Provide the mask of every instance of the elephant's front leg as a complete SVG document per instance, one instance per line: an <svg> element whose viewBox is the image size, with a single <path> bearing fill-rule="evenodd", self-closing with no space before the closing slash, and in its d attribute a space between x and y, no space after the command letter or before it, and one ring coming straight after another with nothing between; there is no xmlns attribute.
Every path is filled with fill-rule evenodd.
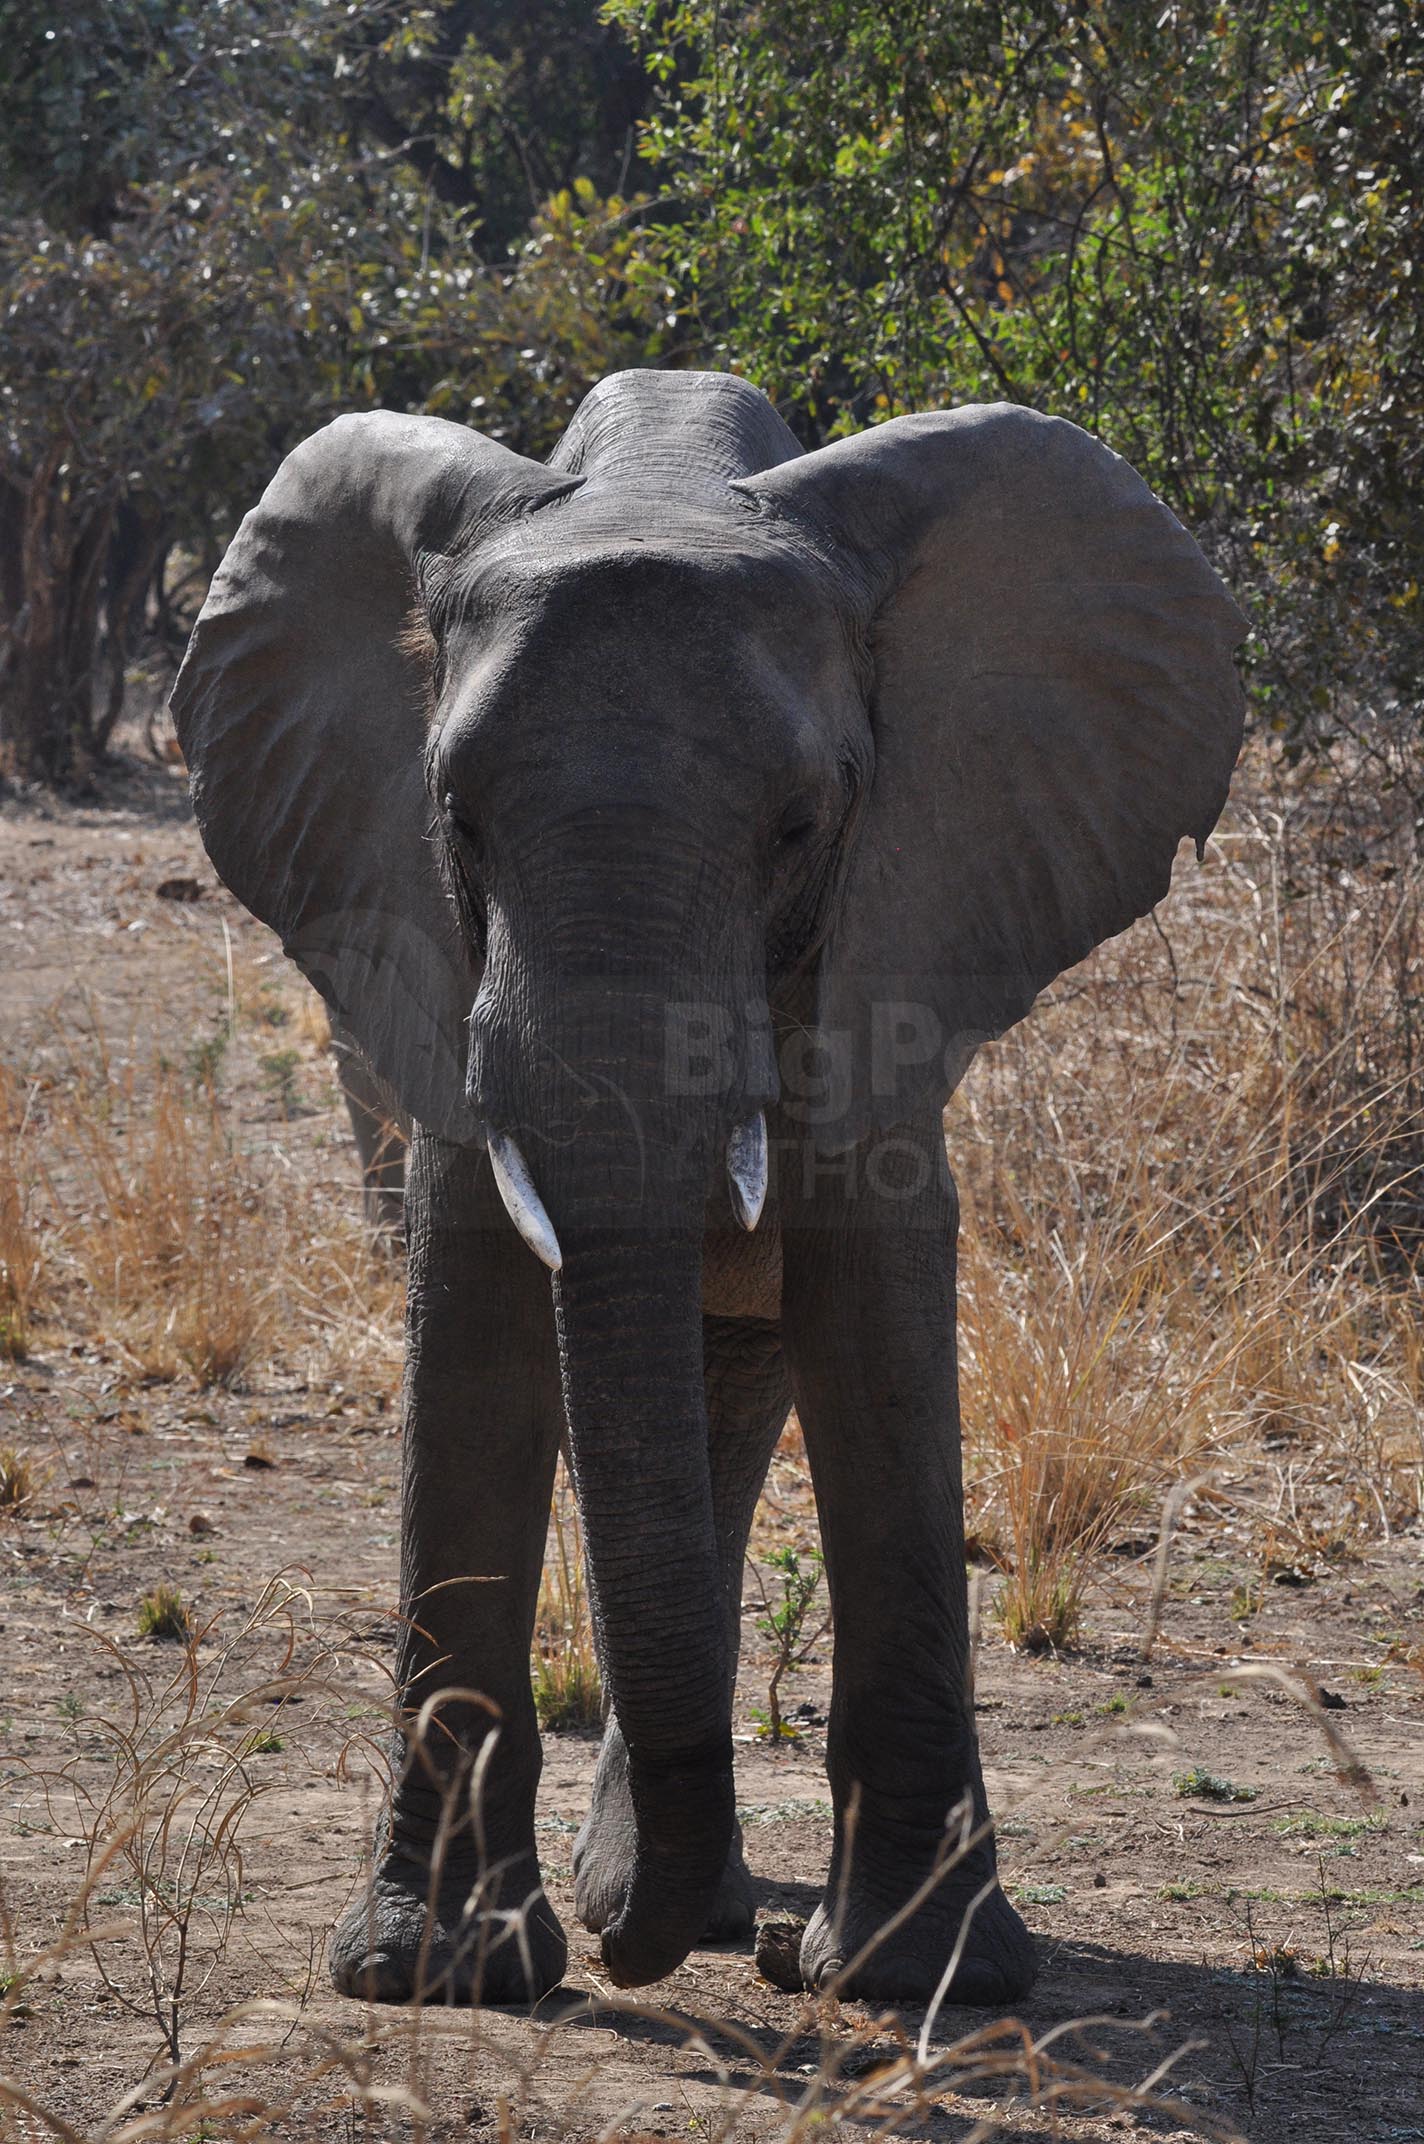
<svg viewBox="0 0 1424 2144"><path fill-rule="evenodd" d="M791 1402L778 1327L762 1319L704 1317L704 1365L707 1393L713 1506L725 1600L728 1676L734 1689L741 1634L741 1601L746 1550L758 1498ZM588 1817L574 1846L575 1908L582 1923L595 1931L605 1926L624 1894L636 1844L625 1744L616 1717L610 1715L601 1747ZM735 1941L751 1934L755 1900L738 1825L704 1933L706 1941Z"/></svg>
<svg viewBox="0 0 1424 2144"><path fill-rule="evenodd" d="M404 1714L392 1805L378 1830L373 1885L352 1906L332 1937L331 1969L341 1991L378 2000L519 2002L536 1999L560 1981L566 1961L565 1938L541 1888L532 1824L541 1757L530 1683L530 1648L562 1416L549 1276L512 1229L495 1192L486 1158L416 1132L411 1152L407 1205L410 1254L404 1411L400 1681ZM443 1690L479 1692L485 1703L455 1697L432 1708L423 1734L412 1731L423 1706ZM479 1780L478 1811L472 1805L475 1764L492 1731L498 1735Z"/></svg>
<svg viewBox="0 0 1424 2144"><path fill-rule="evenodd" d="M966 1804L978 1830L987 1820L970 1685L954 1316L955 1197L937 1119L868 1142L852 1154L783 1169L783 1334L818 1503L834 1616L834 1686L827 1764L835 1813L833 1860L825 1896L803 1939L802 1974L812 1988L835 1978L934 1875ZM1031 1938L994 1880L993 1836L985 1836L945 1873L917 1909L849 1972L843 1991L869 1999L929 2000L941 1980L975 1893L991 1886L972 1914L950 1996L959 2002L1000 2003L1025 1994L1035 1976Z"/></svg>

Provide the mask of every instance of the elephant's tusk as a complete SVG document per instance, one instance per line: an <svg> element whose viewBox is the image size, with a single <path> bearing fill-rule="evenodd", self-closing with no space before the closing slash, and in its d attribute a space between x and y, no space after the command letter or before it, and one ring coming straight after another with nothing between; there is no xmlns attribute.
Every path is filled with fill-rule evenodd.
<svg viewBox="0 0 1424 2144"><path fill-rule="evenodd" d="M562 1254L553 1226L535 1188L527 1166L515 1140L507 1134L490 1131L486 1140L497 1187L507 1212L527 1245L551 1271L558 1272L562 1266Z"/></svg>
<svg viewBox="0 0 1424 2144"><path fill-rule="evenodd" d="M740 1222L749 1232L755 1230L762 1213L768 1186L768 1147L765 1115L761 1110L731 1132L727 1148L727 1167L734 1209Z"/></svg>

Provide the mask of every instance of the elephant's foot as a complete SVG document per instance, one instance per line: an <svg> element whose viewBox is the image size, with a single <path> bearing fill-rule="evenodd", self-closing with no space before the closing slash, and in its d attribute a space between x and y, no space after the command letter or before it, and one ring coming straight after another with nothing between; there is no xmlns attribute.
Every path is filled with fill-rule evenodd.
<svg viewBox="0 0 1424 2144"><path fill-rule="evenodd" d="M873 1949L839 1986L839 1994L868 2001L928 2003L933 1997L960 1936L966 1910L988 1872L982 1868L968 1881L958 1869L946 1878L943 1889ZM962 1953L944 2000L961 2005L1000 2007L1027 1996L1037 1974L1032 1936L997 1885L974 1909ZM807 1989L824 1988L836 1979L893 1916L897 1899L883 1885L861 1886L852 1876L837 1929L835 1892L832 1886L805 1930L800 1953L801 1974Z"/></svg>
<svg viewBox="0 0 1424 2144"><path fill-rule="evenodd" d="M561 1982L568 1955L564 1934L543 1892L537 1861L532 1853L516 1856L482 1881L468 1857L451 1854L433 1893L429 1862L396 1848L383 1853L366 1894L354 1902L334 1931L329 1952L330 1973L339 1992L370 2002L521 2005L537 2001Z"/></svg>
<svg viewBox="0 0 1424 2144"><path fill-rule="evenodd" d="M576 1839L573 1854L575 1911L582 1925L599 1934L617 1916L631 1884L635 1843L631 1807L620 1810L607 1805L595 1808ZM750 1936L754 1919L753 1883L745 1864L739 1826L701 1938L710 1943L743 1941Z"/></svg>

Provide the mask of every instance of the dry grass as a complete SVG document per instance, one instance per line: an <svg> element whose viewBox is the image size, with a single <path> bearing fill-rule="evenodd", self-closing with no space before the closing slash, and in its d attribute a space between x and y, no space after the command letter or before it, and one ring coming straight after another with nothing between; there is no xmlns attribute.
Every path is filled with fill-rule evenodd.
<svg viewBox="0 0 1424 2144"><path fill-rule="evenodd" d="M192 2137L194 2125L240 2112L224 2078L247 2020L242 2005L215 2030L203 1994L227 1960L247 1898L241 1832L255 1802L280 1781L257 1761L285 1746L265 1725L295 1701L310 1704L313 1729L351 1709L350 1633L336 1621L317 1627L310 1593L281 1574L262 1587L252 1609L238 1608L196 1630L183 1610L168 1634L182 1641L181 1655L161 1668L103 1635L94 1637L124 1689L91 1727L98 1743L35 1779L51 1818L86 1847L86 1865L57 1937L24 1957L10 1949L0 2031L21 2005L42 2011L44 1994L65 1965L85 1960L110 2001L150 2028L153 2044L142 2091L127 2091L102 2129L102 2135ZM0 2107L36 2108L0 2076ZM75 2134L56 2116L58 2134Z"/></svg>
<svg viewBox="0 0 1424 2144"><path fill-rule="evenodd" d="M0 1517L17 1513L28 1503L36 1488L36 1476L33 1464L25 1452L11 1445L0 1446Z"/></svg>
<svg viewBox="0 0 1424 2144"><path fill-rule="evenodd" d="M1262 1564L1335 1558L1418 1513L1424 1472L1418 1262L1424 1141L1424 894L1408 816L1344 769L1335 787L1298 772L1281 785L1253 762L1204 872L1185 863L1158 929L1145 924L1065 979L1030 1020L982 1057L948 1114L963 1203L962 1367L973 1530L1004 1572L997 1603L1006 1632L1028 1646L1070 1642L1107 1549L1151 1534L1172 1485L1197 1476L1248 1503ZM139 1375L233 1383L275 1363L392 1377L399 1343L399 1268L369 1256L349 1157L342 1192L313 1197L285 1149L309 1074L326 1065L319 1007L266 960L229 966L226 1012L214 1033L161 1061L113 1054L95 1021L87 1054L45 1082L0 1082L0 1334L10 1351L27 1346L37 1317L89 1332ZM554 1537L535 1666L548 1714L596 1710L597 1684L574 1546ZM231 1106L235 1064L266 1105L259 1139Z"/></svg>
<svg viewBox="0 0 1424 2144"><path fill-rule="evenodd" d="M67 1758L26 1778L58 1832L80 1849L71 1896L47 1902L40 1927L1 1926L0 2035L19 2022L24 2066L0 2065L0 2123L12 2115L16 2137L53 2133L73 2144L238 2144L276 2135L418 2139L446 2134L461 2080L498 2078L500 2138L593 2134L589 2088L598 2072L579 2036L590 2025L661 2041L669 2065L684 2051L717 2097L687 2117L687 2129L722 2144L747 2131L780 2144L806 2144L831 2132L923 2135L929 2123L969 2144L984 2144L1026 2112L1117 2114L1124 2130L1238 2136L1221 2118L1170 2097L1172 2069L1198 2042L1161 2056L1162 2040L1133 2043L1163 2018L1062 2020L1036 2032L1019 2019L926 2017L917 2031L892 2014L821 1993L787 2004L780 2037L758 2035L685 1999L671 2012L603 1987L526 2025L515 2057L499 2020L472 2011L457 2037L420 2005L337 2010L321 1993L323 1926L308 1927L263 1900L264 1833L259 1804L348 1771L355 1741L376 1756L356 1714L378 1722L394 1700L387 1669L371 1658L348 1618L285 1572L266 1583L252 1607L229 1608L162 1653L88 1632L110 1692ZM133 2027L132 2069L102 2113L78 2124L64 2103L65 2071L43 2059L47 2023L86 1986ZM646 2088L626 2109L597 2108L597 2134L631 2144L646 2137ZM953 1831L927 1889L950 1872L967 1841ZM1237 1790L1196 1774L1180 1790L1221 1797ZM371 1672L389 1701L372 1705ZM1340 1739L1300 1691L1295 1699ZM1250 1671L1287 1683L1279 1668Z"/></svg>
<svg viewBox="0 0 1424 2144"><path fill-rule="evenodd" d="M561 1458L558 1467L532 1651L532 1677L536 1709L541 1725L548 1729L597 1729L603 1722L603 1693L594 1644L586 1581L581 1528L571 1484Z"/></svg>
<svg viewBox="0 0 1424 2144"><path fill-rule="evenodd" d="M28 1353L32 1312L42 1266L42 1248L33 1213L33 1177L29 1149L29 1096L9 1068L0 1063L0 1359L23 1361Z"/></svg>
<svg viewBox="0 0 1424 2144"><path fill-rule="evenodd" d="M205 1081L197 1088L169 1068L131 1065L117 1074L107 1064L70 1090L57 1113L56 1134L68 1157L80 1203L68 1230L68 1245L108 1337L142 1374L163 1378L185 1369L204 1385L233 1383L267 1340L274 1323L281 1259L272 1260L274 1227L257 1174L236 1144L215 1086Z"/></svg>
<svg viewBox="0 0 1424 2144"><path fill-rule="evenodd" d="M0 1347L12 1354L29 1347L38 1324L67 1336L78 1332L135 1376L160 1380L188 1377L201 1386L234 1385L273 1367L393 1384L400 1348L402 1277L397 1261L373 1257L361 1217L359 1179L341 1154L342 1178L316 1188L299 1182L282 1138L294 1108L282 1107L283 1125L253 1134L225 1084L234 1049L225 1027L186 1049L181 1067L157 1052L117 1052L92 1017L86 1038L70 1037L61 1066L33 1079L21 1117L19 1077L0 1065ZM313 1041L284 1068L284 1096L319 1051ZM264 1028L281 1003L269 989L258 998ZM265 1034L240 1044L260 1064Z"/></svg>
<svg viewBox="0 0 1424 2144"><path fill-rule="evenodd" d="M1066 980L1032 1020L983 1057L950 1110L949 1130L965 1211L961 1324L965 1413L977 1531L1005 1572L997 1604L1008 1636L1031 1646L1071 1641L1103 1549L1140 1528L1184 1473L1240 1482L1289 1451L1274 1500L1254 1491L1263 1557L1289 1535L1303 1556L1336 1555L1402 1525L1422 1505L1420 1247L1424 1237L1424 1039L1418 1029L1424 961L1424 868L1400 825L1355 828L1351 870L1331 866L1332 825L1306 785L1281 810L1240 804L1200 875L1185 867L1161 934L1143 926Z"/></svg>
<svg viewBox="0 0 1424 2144"><path fill-rule="evenodd" d="M134 2073L102 2115L75 2126L47 2064L0 2073L0 2117L14 2116L17 2135L54 2134L73 2144L237 2144L274 2135L402 2137L449 2134L451 2055L466 2078L488 2063L499 2073L499 2136L590 2134L588 2088L598 2069L578 2042L586 2026L617 2027L694 2056L716 2104L688 2118L689 2131L721 2141L752 2130L778 2144L807 2144L829 2132L923 2135L926 2123L953 2120L962 2144L984 2144L1025 2109L1173 2117L1177 2128L1222 2139L1237 2133L1170 2096L1170 2074L1187 2047L1159 2061L1160 2043L1132 2044L1162 2019L1059 2022L1036 2034L1017 2019L979 2020L964 2032L935 2004L916 2033L893 2015L822 1993L788 2005L784 2031L774 2042L681 2000L675 2012L602 1988L531 2022L517 2063L496 2019L472 2010L458 2040L417 2003L383 2009L312 2001L322 1973L318 1947L260 1903L260 1841L253 1811L269 1793L284 1798L301 1779L347 1768L354 1714L379 1712L357 1670L375 1668L345 1619L283 1573L247 1608L227 1610L159 1661L91 1632L108 1677L119 1684L86 1744L55 1768L29 1776L55 1826L82 1851L74 1894L37 1943L5 1921L0 2030L26 2025L25 2051L43 2045L47 2013L85 1982L135 2026ZM632 2144L648 2136L643 2096L611 2116L599 2110L598 2134ZM925 1893L950 1873L971 1839L953 1830ZM563 2034L572 2035L573 2063L554 2067ZM237 1983L247 1992L224 2008L218 1990ZM1116 2082L1108 2066L1141 2078Z"/></svg>

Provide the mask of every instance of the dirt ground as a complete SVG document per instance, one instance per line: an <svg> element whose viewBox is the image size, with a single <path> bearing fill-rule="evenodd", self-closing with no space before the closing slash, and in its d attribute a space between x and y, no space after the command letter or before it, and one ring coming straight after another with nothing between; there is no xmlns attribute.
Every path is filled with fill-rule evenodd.
<svg viewBox="0 0 1424 2144"><path fill-rule="evenodd" d="M588 1734L547 1735L539 1822L548 1888L570 1934L569 1992L540 2013L364 2013L331 1993L321 1960L326 1933L360 1879L378 1783L375 1751L393 1646L399 1444L388 1339L340 1378L257 1368L233 1391L138 1377L108 1340L40 1321L28 1361L0 1366L0 1443L30 1455L38 1487L0 1526L0 1863L9 1972L55 1943L86 1874L92 1833L123 1819L125 1777L161 1773L163 1737L185 1713L183 1648L136 1634L139 1598L161 1581L179 1586L205 1632L195 1656L228 1695L252 1691L240 1779L191 1725L175 1829L137 1841L160 1873L148 1890L123 1846L92 1882L90 1920L114 1931L94 1948L78 1940L21 1988L0 2031L0 2136L93 2135L125 2096L142 2113L176 1955L153 1899L194 1897L175 2033L188 2056L237 2004L259 2005L224 2035L236 2055L220 2087L250 2109L191 2122L186 2135L395 2136L783 2135L825 2125L962 2139L993 2114L1008 2137L1242 2134L1255 2144L1424 2140L1424 1541L1417 1526L1345 1565L1241 1599L1252 1576L1225 1497L1188 1507L1173 1538L1159 1635L1144 1662L1156 1527L1108 1559L1080 1651L1060 1657L1013 1653L983 1616L976 1688L1005 1881L1040 1941L1041 1979L1012 2033L962 2009L941 2017L933 2105L878 2077L920 2024L781 1993L759 1976L748 1950L700 1950L641 2006L620 2012L570 1911L569 1848L586 1803L597 1744ZM272 943L215 884L190 825L180 773L131 761L88 803L0 800L0 1054L21 1077L56 1064L99 1024L120 1054L194 1047L253 985L287 991ZM739 1796L750 1864L767 1906L809 1914L824 1873L830 1829L823 1764L830 1641L785 1685L800 1739L776 1753L755 1737L768 1663L750 1576L737 1719ZM243 1140L289 1173L292 1198L351 1197L355 1176L337 1091L315 1046L290 1076L261 1071L264 1037L247 1033L223 1074ZM1023 2049L1054 2036L1051 2052L1082 2075L1130 2086L1154 2075L1177 2111L1032 2101ZM757 1542L814 1538L809 1483L793 1436L776 1467ZM178 1850L204 1794L229 1797L241 1827L195 1879ZM1300 1700L1301 1678L1325 1691L1323 1716ZM994 2081L993 2050L1020 2074Z"/></svg>

